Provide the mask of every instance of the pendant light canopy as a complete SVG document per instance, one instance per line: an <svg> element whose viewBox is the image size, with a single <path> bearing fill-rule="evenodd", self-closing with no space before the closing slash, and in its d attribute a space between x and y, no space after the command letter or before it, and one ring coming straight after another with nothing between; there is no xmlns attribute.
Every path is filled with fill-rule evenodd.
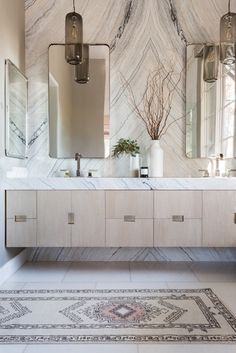
<svg viewBox="0 0 236 353"><path fill-rule="evenodd" d="M203 72L203 78L205 82L211 83L216 81L218 77L219 59L219 46L217 45L212 44L208 44L204 46L203 51L203 61L204 65Z"/></svg>
<svg viewBox="0 0 236 353"><path fill-rule="evenodd" d="M236 59L235 54L236 56L236 49L235 45L236 37L236 13L232 13L230 9L230 0L228 0L228 13L222 16L220 22L220 59L221 63L229 65L235 63Z"/></svg>
<svg viewBox="0 0 236 353"><path fill-rule="evenodd" d="M88 44L84 44L82 47L82 63L79 64L75 66L75 81L81 84L83 84L88 83L89 79L89 46Z"/></svg>
<svg viewBox="0 0 236 353"><path fill-rule="evenodd" d="M75 0L73 0L73 12L71 12L66 15L65 24L65 44L66 42L65 51L65 58L68 63L74 65L76 65L82 62L82 55L83 33L83 20L81 15L75 12Z"/></svg>

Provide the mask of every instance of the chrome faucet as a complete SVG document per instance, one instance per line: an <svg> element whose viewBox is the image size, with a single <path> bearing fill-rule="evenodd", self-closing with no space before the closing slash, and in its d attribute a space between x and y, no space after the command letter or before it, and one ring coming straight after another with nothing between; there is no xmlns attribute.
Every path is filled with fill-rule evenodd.
<svg viewBox="0 0 236 353"><path fill-rule="evenodd" d="M76 176L79 177L81 175L80 168L80 161L82 157L83 156L79 153L76 153L75 155L75 159L77 162Z"/></svg>

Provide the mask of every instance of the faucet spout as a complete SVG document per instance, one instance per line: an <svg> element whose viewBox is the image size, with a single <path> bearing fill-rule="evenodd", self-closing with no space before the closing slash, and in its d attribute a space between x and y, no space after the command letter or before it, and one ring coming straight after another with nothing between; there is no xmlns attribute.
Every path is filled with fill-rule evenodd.
<svg viewBox="0 0 236 353"><path fill-rule="evenodd" d="M79 177L81 175L80 168L80 161L82 157L83 156L79 153L75 153L75 159L77 162L76 176Z"/></svg>

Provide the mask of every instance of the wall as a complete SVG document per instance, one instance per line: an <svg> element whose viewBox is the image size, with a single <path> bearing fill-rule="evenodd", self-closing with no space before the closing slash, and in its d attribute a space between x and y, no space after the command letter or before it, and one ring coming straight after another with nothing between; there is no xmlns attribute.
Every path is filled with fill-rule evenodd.
<svg viewBox="0 0 236 353"><path fill-rule="evenodd" d="M84 22L84 41L110 44L111 60L110 72L111 76L111 123L110 132L112 145L121 137L129 137L138 139L143 153L149 145L149 138L142 124L134 115L129 105L125 88L121 78L123 76L127 79L138 101L141 97L148 74L156 68L159 58L167 69L174 63L175 71L182 74L182 78L177 88L175 98L172 105L171 119L182 118L172 125L168 132L161 141L164 152L164 176L194 176L199 175L198 169L206 167L209 161L187 159L185 155L185 77L184 73L185 61L185 48L187 42L218 41L219 37L219 20L221 15L227 11L226 1L218 0L99 0L76 0L76 10L82 14ZM27 164L30 176L52 176L59 169L75 168L75 161L49 159L48 155L47 86L48 62L47 52L49 44L55 42L64 43L64 26L65 14L71 11L72 0L26 0L26 69L29 80L29 102L30 106L29 123L29 147L30 157ZM112 249L103 250L91 249L36 249L32 254L32 260L98 259L115 260L121 259L130 260L222 260L235 259L235 252L217 249L213 250L183 249ZM82 169L86 173L88 169L99 169L102 176L106 163L102 160L88 160L82 159ZM232 4L232 10L236 11L236 3Z"/></svg>
<svg viewBox="0 0 236 353"><path fill-rule="evenodd" d="M9 59L24 72L25 68L25 38L24 33L25 23L24 0L0 0L0 76L0 266L19 253L21 249L6 250L5 247L5 203L4 192L1 188L1 177L5 174L7 170L14 166L24 166L24 162L9 158L4 157L5 150L4 137L5 128L4 119L4 84L5 58Z"/></svg>

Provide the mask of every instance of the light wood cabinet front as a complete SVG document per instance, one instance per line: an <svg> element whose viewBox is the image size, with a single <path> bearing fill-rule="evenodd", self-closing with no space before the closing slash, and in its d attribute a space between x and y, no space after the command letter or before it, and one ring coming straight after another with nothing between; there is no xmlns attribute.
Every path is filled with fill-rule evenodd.
<svg viewBox="0 0 236 353"><path fill-rule="evenodd" d="M37 196L37 209L38 213L37 226L37 246L46 247L67 247L71 246L71 226L69 223L68 215L71 211L71 191L38 191Z"/></svg>
<svg viewBox="0 0 236 353"><path fill-rule="evenodd" d="M72 191L72 213L74 213L74 223L72 226L72 246L91 247L105 247L105 191Z"/></svg>
<svg viewBox="0 0 236 353"><path fill-rule="evenodd" d="M210 247L236 247L236 191L204 191L203 194L203 246Z"/></svg>
<svg viewBox="0 0 236 353"><path fill-rule="evenodd" d="M106 221L106 246L109 247L153 247L153 219L138 219L134 222L125 222L121 219L110 219Z"/></svg>
<svg viewBox="0 0 236 353"><path fill-rule="evenodd" d="M19 191L15 190L13 191L7 191L6 196L6 233L7 231L6 243L7 247L31 247L36 246L36 191Z"/></svg>
<svg viewBox="0 0 236 353"><path fill-rule="evenodd" d="M188 247L186 246L197 247L202 246L202 191L154 191L154 246L167 247Z"/></svg>
<svg viewBox="0 0 236 353"><path fill-rule="evenodd" d="M109 247L153 247L153 193L149 191L108 191L106 194L106 246Z"/></svg>

